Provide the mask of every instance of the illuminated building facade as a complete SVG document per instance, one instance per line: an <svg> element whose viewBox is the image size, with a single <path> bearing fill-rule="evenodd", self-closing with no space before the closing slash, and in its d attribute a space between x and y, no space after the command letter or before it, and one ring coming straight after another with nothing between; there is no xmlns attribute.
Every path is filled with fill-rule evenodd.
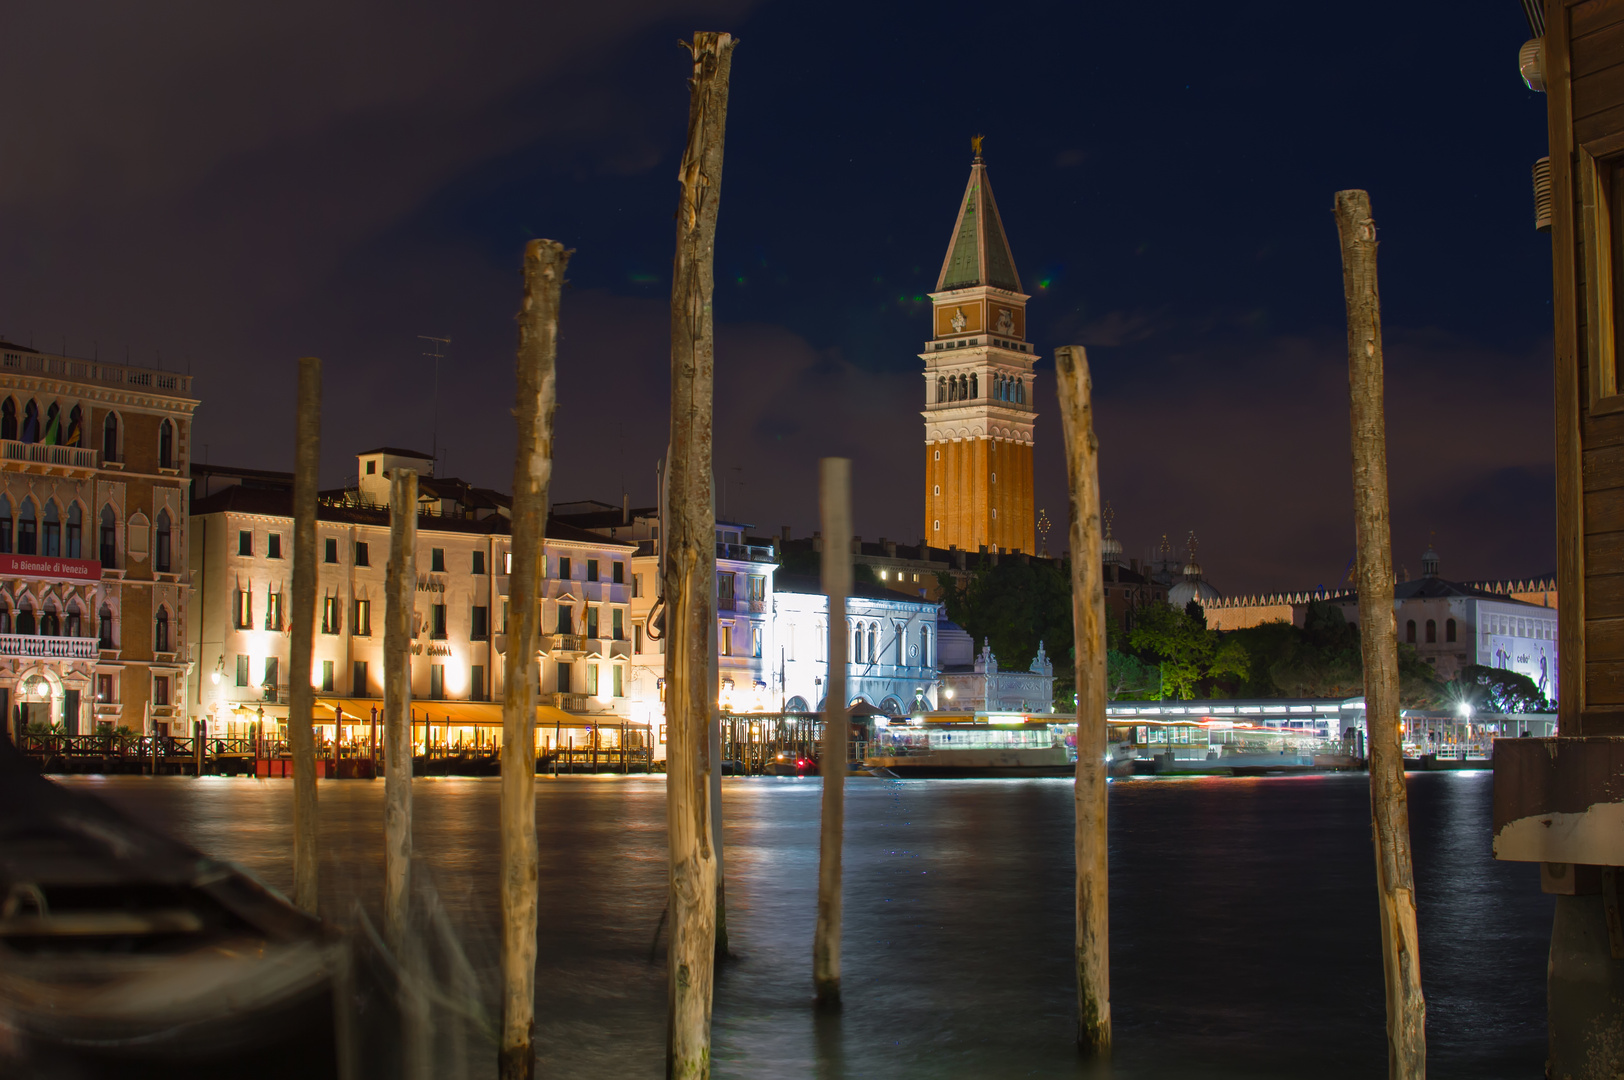
<svg viewBox="0 0 1624 1080"><path fill-rule="evenodd" d="M932 300L933 336L922 354L925 386L926 542L933 548L1035 552L1033 469L1035 351L1026 338L1026 302L976 140L976 156Z"/></svg>
<svg viewBox="0 0 1624 1080"><path fill-rule="evenodd" d="M0 342L0 711L10 732L42 724L67 734L87 734L102 726L183 734L188 662L186 620L188 500L186 473L193 412L190 375L51 354Z"/></svg>
<svg viewBox="0 0 1624 1080"><path fill-rule="evenodd" d="M491 742L499 728L509 601L510 499L500 493L429 475L432 460L412 451L382 448L359 455L356 488L322 493L318 510L316 630L311 679L317 691L318 724L333 722L335 705L353 720L370 721L372 708L382 709L385 580L389 543L388 476L396 466L421 470L411 674L414 709L434 725L437 739ZM218 474L210 479L222 489L196 503L197 535L192 554L201 678L192 706L218 731L243 734L250 723L284 723L288 702L292 563L291 485L282 490L255 473L253 483L229 484ZM609 725L627 716L631 639L629 570L636 546L550 520L546 540L546 575L541 591L540 701L585 723ZM569 720L559 721L557 736L584 745L584 734L569 735ZM541 732L544 749L556 733Z"/></svg>

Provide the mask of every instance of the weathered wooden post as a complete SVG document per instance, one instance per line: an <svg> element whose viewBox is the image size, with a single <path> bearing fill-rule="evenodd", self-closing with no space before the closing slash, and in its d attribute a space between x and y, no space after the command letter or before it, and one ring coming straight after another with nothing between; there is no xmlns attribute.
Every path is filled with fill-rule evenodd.
<svg viewBox="0 0 1624 1080"><path fill-rule="evenodd" d="M714 242L722 174L724 133L733 38L727 33L697 32L689 48L693 60L688 140L679 175L681 185L671 308L672 407L664 594L667 604L666 698L668 733L667 781L671 927L668 951L668 1028L667 1077L676 1080L708 1077L718 881L710 770L721 767L712 757L717 691L712 661L715 637L715 523L712 467Z"/></svg>
<svg viewBox="0 0 1624 1080"><path fill-rule="evenodd" d="M824 708L824 738L821 763L822 793L818 903L813 952L814 981L817 1006L829 1010L840 1006L842 894L843 791L847 768L849 726L846 681L847 649L846 601L852 585L850 493L850 459L824 458L820 470L820 499L823 536L827 538L822 551L822 583L827 599L828 631L828 675Z"/></svg>
<svg viewBox="0 0 1624 1080"><path fill-rule="evenodd" d="M396 468L390 476L390 545L386 572L384 630L385 880L384 915L386 940L398 958L402 955L409 915L409 881L412 850L412 799L413 753L410 717L411 704L410 659L412 622L415 610L416 565L415 560L418 477L414 470Z"/></svg>
<svg viewBox="0 0 1624 1080"><path fill-rule="evenodd" d="M1084 347L1071 346L1055 349L1056 373L1070 494L1070 546L1075 654L1077 767L1075 785L1075 834L1076 893L1075 952L1078 999L1077 1045L1088 1057L1109 1055L1112 1039L1109 987L1108 882L1108 822L1106 637L1101 549L1101 504L1098 476L1098 444L1092 421L1091 377Z"/></svg>
<svg viewBox="0 0 1624 1080"><path fill-rule="evenodd" d="M513 489L509 632L504 697L501 785L502 1024L498 1071L503 1080L527 1080L534 1075L534 1033L538 867L535 796L535 738L540 607L538 598L544 575L544 543L553 455L553 417L556 405L557 331L561 290L570 253L559 242L538 239L528 242L524 256L524 297L519 317L516 414L518 433Z"/></svg>
<svg viewBox="0 0 1624 1080"><path fill-rule="evenodd" d="M316 768L313 723L314 694L312 664L317 569L316 540L317 497L320 454L321 360L313 356L299 359L293 503L294 519L288 729L294 776L294 818L295 904L307 913L318 913L318 846Z"/></svg>
<svg viewBox="0 0 1624 1080"><path fill-rule="evenodd" d="M1385 982L1390 1077L1411 1079L1425 1077L1425 1006L1419 968L1419 949L1399 711L1399 682L1385 441L1384 374L1377 279L1377 238L1368 195L1363 189L1336 192L1335 213L1341 244L1348 329L1351 440L1358 558L1357 568L1373 830Z"/></svg>

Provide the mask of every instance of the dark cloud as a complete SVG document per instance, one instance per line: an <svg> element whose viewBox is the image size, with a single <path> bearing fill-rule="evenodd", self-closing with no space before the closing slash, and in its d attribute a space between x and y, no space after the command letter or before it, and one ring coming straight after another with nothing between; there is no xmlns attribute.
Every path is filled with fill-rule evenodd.
<svg viewBox="0 0 1624 1080"><path fill-rule="evenodd" d="M494 486L510 483L513 322L523 241L542 234L575 247L562 321L557 496L649 499L667 428L667 302L677 159L685 132L687 60L674 43L700 25L738 33L717 261L718 357L716 463L731 517L814 528L816 457L843 453L856 461L858 531L912 542L923 530L920 349L928 327L928 302L968 166L968 136L985 132L994 188L1027 290L1038 352L1073 342L1088 345L1097 386L1104 481L1129 553L1196 529L1209 576L1229 591L1331 583L1352 551L1341 281L1330 197L1341 186L1370 188L1380 228L1396 558L1411 567L1434 531L1450 574L1534 574L1552 566L1548 246L1530 227L1529 163L1543 153L1544 100L1518 84L1513 56L1526 33L1514 4L1481 19L1384 0L1366 13L1378 36L1332 34L1332 18L1285 3L1238 9L1191 3L1151 9L1016 4L999 9L996 34L965 36L987 9L952 3L931 13L866 5L754 5L745 0L572 4L391 5L327 1L243 8L170 0L145 5L12 5L0 17L10 48L0 120L0 334L47 348L191 368L199 378L198 454L254 466L288 466L293 357L310 352L326 358L325 481L352 474L354 452L382 443L442 447L445 469ZM1038 381L1038 498L1064 544L1064 481L1048 359ZM417 334L454 339L437 385Z"/></svg>

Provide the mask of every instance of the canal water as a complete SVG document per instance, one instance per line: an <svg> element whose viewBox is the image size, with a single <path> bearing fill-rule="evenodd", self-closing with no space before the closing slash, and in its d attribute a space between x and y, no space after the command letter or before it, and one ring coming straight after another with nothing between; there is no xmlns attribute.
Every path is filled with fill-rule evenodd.
<svg viewBox="0 0 1624 1080"><path fill-rule="evenodd" d="M724 781L728 914L734 958L720 974L713 1013L717 1077L1371 1077L1385 1074L1384 1015L1366 777L1130 779L1111 784L1111 971L1116 1053L1108 1069L1079 1067L1072 1051L1072 786L1067 780L852 780L846 785L844 1011L834 1020L813 1017L809 953L815 912L819 785L816 779L734 778ZM665 902L664 787L661 777L539 779L541 879L537 1038L542 1076L659 1078L663 1072L665 974L649 950ZM1533 867L1491 859L1489 773L1413 773L1409 780L1431 1076L1534 1077L1544 1074L1544 964L1553 909ZM291 783L273 780L116 777L65 780L291 892ZM491 1002L495 1002L498 782L482 779L420 779L414 786L415 846ZM321 782L323 911L343 923L359 904L376 918L382 884L381 782Z"/></svg>

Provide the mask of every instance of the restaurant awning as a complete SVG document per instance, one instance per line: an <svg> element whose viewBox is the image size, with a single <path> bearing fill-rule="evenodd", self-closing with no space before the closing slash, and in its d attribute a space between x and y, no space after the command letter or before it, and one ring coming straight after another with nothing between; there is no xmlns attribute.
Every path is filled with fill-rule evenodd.
<svg viewBox="0 0 1624 1080"><path fill-rule="evenodd" d="M443 701L414 702L412 708L416 723L422 723L426 717L432 725L501 727L503 721L503 708L501 704L486 702ZM316 723L332 723L336 708L342 708L345 723L370 723L373 709L377 709L381 720L382 700L321 697L315 703ZM570 727L617 726L629 722L625 717L609 715L582 716L548 705L537 705L537 727Z"/></svg>

